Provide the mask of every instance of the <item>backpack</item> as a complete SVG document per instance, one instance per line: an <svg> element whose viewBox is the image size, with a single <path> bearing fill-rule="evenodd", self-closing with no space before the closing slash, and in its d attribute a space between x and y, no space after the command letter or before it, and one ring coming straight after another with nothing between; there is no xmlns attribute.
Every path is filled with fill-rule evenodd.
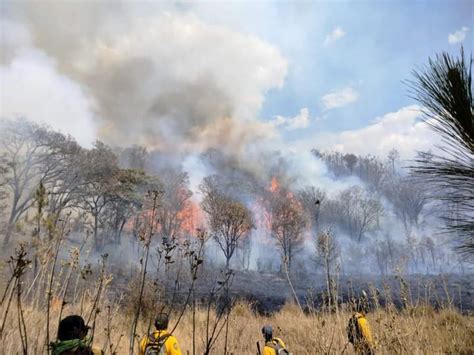
<svg viewBox="0 0 474 355"><path fill-rule="evenodd" d="M155 338L153 334L150 334L144 353L146 355L166 355L167 353L166 346L165 348L165 343L170 336L170 334L164 334L157 338Z"/></svg>
<svg viewBox="0 0 474 355"><path fill-rule="evenodd" d="M358 319L359 318L355 315L350 318L348 323L347 330L348 339L351 344L355 344L360 342L363 337L362 332L359 326Z"/></svg>
<svg viewBox="0 0 474 355"><path fill-rule="evenodd" d="M272 339L272 340L266 343L265 345L275 350L275 354L278 355L291 355L291 354L286 348L282 347L279 341L275 339Z"/></svg>

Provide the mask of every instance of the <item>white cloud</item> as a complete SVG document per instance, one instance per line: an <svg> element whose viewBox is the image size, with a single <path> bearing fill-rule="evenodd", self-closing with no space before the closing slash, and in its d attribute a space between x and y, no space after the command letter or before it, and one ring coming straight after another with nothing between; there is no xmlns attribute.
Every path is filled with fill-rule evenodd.
<svg viewBox="0 0 474 355"><path fill-rule="evenodd" d="M328 110L345 106L356 101L359 96L356 90L349 86L348 86L338 91L334 91L323 96L321 100L324 110Z"/></svg>
<svg viewBox="0 0 474 355"><path fill-rule="evenodd" d="M336 41L345 36L346 33L345 32L342 28L338 26L332 32L327 35L325 39L324 44L326 46Z"/></svg>
<svg viewBox="0 0 474 355"><path fill-rule="evenodd" d="M469 30L469 28L465 26L459 30L455 31L455 32L448 35L448 42L451 44L455 44L463 42Z"/></svg>
<svg viewBox="0 0 474 355"><path fill-rule="evenodd" d="M373 123L363 128L328 134L321 134L312 141L317 143L317 148L323 150L334 150L346 153L352 153L364 155L368 154L377 155L382 157L387 155L389 151L395 148L400 152L402 158L406 159L410 159L414 157L417 151L426 151L433 149L434 145L439 143L439 137L421 120L422 112L418 106L406 106L395 112L388 113L381 117L376 119Z"/></svg>
<svg viewBox="0 0 474 355"><path fill-rule="evenodd" d="M277 116L276 119L270 122L273 125L277 127L283 127L288 130L293 130L300 129L308 127L310 121L309 112L308 108L302 108L299 113L299 114L294 117Z"/></svg>

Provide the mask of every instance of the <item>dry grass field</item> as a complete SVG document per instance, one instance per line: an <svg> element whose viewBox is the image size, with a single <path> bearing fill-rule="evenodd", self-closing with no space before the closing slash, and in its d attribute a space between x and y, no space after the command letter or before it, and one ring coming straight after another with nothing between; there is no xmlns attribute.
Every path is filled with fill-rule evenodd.
<svg viewBox="0 0 474 355"><path fill-rule="evenodd" d="M72 314L80 314L92 328L88 335L93 336L93 346L103 349L106 354L128 354L131 332L137 312L137 305L141 304L134 341L135 354L138 352L138 339L154 330L149 327L155 315L164 309L171 309L171 327L181 346L183 354L206 354L206 339L212 339L209 354L257 354L256 341L262 341L260 331L263 324L271 324L274 329L274 336L281 337L293 354L350 354L354 352L351 344L347 342L346 327L351 314L348 304L342 303L335 309L316 307L304 314L299 306L289 302L278 311L266 316L256 313L254 304L242 301L230 302L223 289L211 289L208 299L191 297L193 288L189 287L188 297L178 301L173 298L162 304L160 300L166 300L158 290L164 286L150 277L145 278L143 272L138 273L119 295L115 292L120 275L107 272L106 255L98 266L91 269L89 264L78 267L80 251L72 248L69 261L58 257L58 245L57 251L46 255L35 277L26 251L22 246L18 247L8 263L2 264L0 316L0 355L21 354L47 354L47 330L49 324L49 341L55 341L59 319ZM420 299L414 303L402 287L398 298L408 300L402 309L398 308L390 301L380 303L373 289L365 300L368 311L367 318L371 326L377 354L474 354L474 315L462 314L449 302L437 310ZM392 295L395 290L384 290ZM222 305L231 312L222 311Z"/></svg>
<svg viewBox="0 0 474 355"><path fill-rule="evenodd" d="M270 317L256 315L249 304L238 303L231 312L228 330L228 354L256 354L256 342L260 340L260 330L263 324L273 324L275 335L281 337L294 354L354 354L352 346L347 343L346 326L350 313L344 310L334 313L320 313L303 315L297 306L288 305ZM454 310L447 309L436 311L429 307L420 306L409 310L397 311L383 308L367 314L376 342L377 353L384 354L472 354L474 350L474 317L460 314ZM104 349L105 353L127 354L130 328L132 317L125 312L123 307L109 307L104 302L99 309L94 335L94 345ZM24 313L28 339L28 354L47 353L44 349L45 337L45 314L43 310L26 307ZM9 314L1 343L2 354L22 354L16 310ZM192 354L193 336L193 313L190 308L185 313L175 332L184 354ZM203 354L207 312L205 308L197 308L195 315L195 354ZM223 328L212 350L212 354L224 354L225 327ZM80 304L66 306L63 311L64 315L81 313ZM50 319L57 320L60 305L53 301ZM137 334L147 334L147 324L140 322ZM92 305L89 301L86 307L83 303L82 312L86 319ZM57 321L52 321L51 334L56 334Z"/></svg>

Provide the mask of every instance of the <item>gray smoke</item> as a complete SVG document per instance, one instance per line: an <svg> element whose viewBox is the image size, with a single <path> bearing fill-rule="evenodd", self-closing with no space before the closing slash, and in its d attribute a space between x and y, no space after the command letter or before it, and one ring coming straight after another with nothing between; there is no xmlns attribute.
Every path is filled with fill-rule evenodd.
<svg viewBox="0 0 474 355"><path fill-rule="evenodd" d="M99 129L99 138L112 145L140 144L174 153L202 151L218 147L236 154L243 152L248 144L273 135L273 126L258 121L257 116L267 90L282 86L288 65L275 48L259 39L233 32L221 27L207 25L193 16L172 6L162 5L135 7L131 5L93 2L87 3L54 3L24 3L6 6L6 18L15 25L7 28L6 40L2 42L2 47L7 53L3 58L4 64L13 61L19 46L31 46L43 52L54 60L56 70L78 83L93 103L92 107ZM24 41L14 40L21 35Z"/></svg>

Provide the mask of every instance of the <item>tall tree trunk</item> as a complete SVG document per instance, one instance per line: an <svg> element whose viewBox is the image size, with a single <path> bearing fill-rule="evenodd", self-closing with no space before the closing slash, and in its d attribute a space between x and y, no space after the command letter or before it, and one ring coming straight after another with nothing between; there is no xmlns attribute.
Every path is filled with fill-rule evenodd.
<svg viewBox="0 0 474 355"><path fill-rule="evenodd" d="M94 242L95 250L99 250L98 232L98 217L96 214L94 217L94 223L93 232Z"/></svg>
<svg viewBox="0 0 474 355"><path fill-rule="evenodd" d="M326 253L325 258L326 277L327 287L327 294L328 296L329 308L331 308L332 300L332 294L330 278L330 268L329 257Z"/></svg>
<svg viewBox="0 0 474 355"><path fill-rule="evenodd" d="M14 217L13 210L6 225L5 235L3 243L4 246L6 246L9 244L11 236L13 231L14 225Z"/></svg>

